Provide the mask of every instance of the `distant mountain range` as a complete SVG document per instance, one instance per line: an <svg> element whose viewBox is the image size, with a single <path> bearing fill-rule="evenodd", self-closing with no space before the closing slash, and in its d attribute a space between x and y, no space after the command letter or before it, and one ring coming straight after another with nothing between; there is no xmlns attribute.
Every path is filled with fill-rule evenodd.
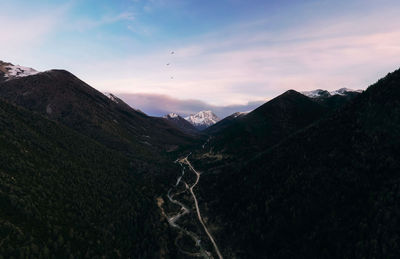
<svg viewBox="0 0 400 259"><path fill-rule="evenodd" d="M306 91L300 92L310 98L328 98L332 96L338 95L343 96L350 95L356 93L361 93L364 91L362 90L356 90L345 88L340 88L340 89L332 91L330 91L330 92L326 90L318 89L310 91Z"/></svg>
<svg viewBox="0 0 400 259"><path fill-rule="evenodd" d="M311 91L304 91L300 93L310 98L314 99L321 104L329 107L330 108L338 108L346 102L351 99L358 94L362 92L362 90L354 90L346 88L342 88L334 91L330 91L319 89ZM208 110L209 111L201 111L195 114L193 114L184 118L198 130L201 131L206 129L221 121L212 111ZM219 125L224 125L236 117L240 117L250 112L236 112L231 115L223 119ZM172 113L164 116L164 118L176 120L177 117L172 117L168 115L174 115L174 114L182 118L178 114ZM210 132L214 130L220 126L213 128Z"/></svg>
<svg viewBox="0 0 400 259"><path fill-rule="evenodd" d="M364 91L360 90L354 90L346 88L342 88L337 90L328 92L329 91L319 89L312 91L304 92L300 92L303 94L311 98L322 105L330 109L337 109L347 103L351 100L358 95Z"/></svg>

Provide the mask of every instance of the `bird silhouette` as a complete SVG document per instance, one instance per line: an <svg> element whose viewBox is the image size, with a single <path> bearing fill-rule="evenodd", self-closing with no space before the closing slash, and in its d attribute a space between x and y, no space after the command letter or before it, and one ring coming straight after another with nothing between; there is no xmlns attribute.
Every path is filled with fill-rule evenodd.
<svg viewBox="0 0 400 259"><path fill-rule="evenodd" d="M170 54L173 55L176 53L173 51L171 51ZM170 66L170 63L167 63L166 66ZM173 75L172 77L171 75L170 79L174 79Z"/></svg>

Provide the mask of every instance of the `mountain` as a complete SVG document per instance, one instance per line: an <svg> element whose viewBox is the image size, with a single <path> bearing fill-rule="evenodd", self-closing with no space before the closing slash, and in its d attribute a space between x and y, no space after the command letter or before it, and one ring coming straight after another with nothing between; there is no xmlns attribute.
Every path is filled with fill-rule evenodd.
<svg viewBox="0 0 400 259"><path fill-rule="evenodd" d="M345 88L340 88L340 89L332 91L330 91L330 92L326 90L318 89L310 91L306 91L300 92L310 98L327 98L333 96L338 95L342 96L351 95L355 93L358 94L363 92L363 90L356 90Z"/></svg>
<svg viewBox="0 0 400 259"><path fill-rule="evenodd" d="M353 99L361 93L364 91L360 90L354 90L346 88L342 88L337 90L329 92L325 90L318 89L313 91L304 92L300 92L303 94L311 98L322 105L323 105L330 109L337 109L341 107Z"/></svg>
<svg viewBox="0 0 400 259"><path fill-rule="evenodd" d="M39 72L31 68L11 64L11 63L4 62L0 60L0 82L2 81L9 80L15 78L28 76L33 75L39 73Z"/></svg>
<svg viewBox="0 0 400 259"><path fill-rule="evenodd" d="M124 106L129 109L133 109L137 112L142 113L140 114L146 115L145 113L138 109L136 109L132 107L127 104L121 99L115 95L111 93L107 92L104 92L106 93L102 93L112 101L117 104L123 105Z"/></svg>
<svg viewBox="0 0 400 259"><path fill-rule="evenodd" d="M162 117L164 118L171 122L178 128L184 132L190 134L197 134L198 132L198 131L193 125L183 118L177 114L175 113L170 113Z"/></svg>
<svg viewBox="0 0 400 259"><path fill-rule="evenodd" d="M212 111L201 111L196 114L191 115L187 117L185 117L185 121L186 120L193 125L196 129L201 130L203 130L212 125L216 123L220 120Z"/></svg>
<svg viewBox="0 0 400 259"><path fill-rule="evenodd" d="M168 164L150 163L125 156L121 153L111 149L91 138L56 121L50 120L39 114L11 104L0 98L0 240L0 256L6 258L82 258L119 257L128 258L134 255L138 258L159 258L167 255L174 259L175 248L173 244L169 245L168 240L175 238L168 228L154 201L158 189L146 178L153 173L161 178L176 170Z"/></svg>
<svg viewBox="0 0 400 259"><path fill-rule="evenodd" d="M191 118L193 122L213 124L200 134L192 134L184 130L190 123L173 113L161 118L152 117L130 107L114 94L102 94L67 71L55 70L38 73L2 62L0 87L0 258L167 258L210 257L222 253L225 258L397 258L400 253L400 203L400 70L391 73L361 93L340 89L334 92L319 90L311 98L291 89L248 113L235 113L220 121L209 110Z"/></svg>
<svg viewBox="0 0 400 259"><path fill-rule="evenodd" d="M175 245L169 241L177 238L176 233L170 230L155 201L158 196L166 190L164 186L179 169L172 161L181 148L187 148L197 143L197 137L183 132L167 119L152 117L132 108L113 94L104 95L65 70L51 70L35 74L11 76L0 82L0 205L0 255L8 257L52 257L56 258L75 257L121 257L128 258L133 255L139 258L179 258Z"/></svg>
<svg viewBox="0 0 400 259"><path fill-rule="evenodd" d="M307 91L303 91L300 93L310 98L326 98L331 96L331 93L329 91L321 89L315 89L317 90Z"/></svg>
<svg viewBox="0 0 400 259"><path fill-rule="evenodd" d="M216 124L212 125L206 129L205 130L204 132L210 135L214 135L224 130L234 123L238 120L242 118L250 112L236 112L232 114L217 122Z"/></svg>
<svg viewBox="0 0 400 259"><path fill-rule="evenodd" d="M345 88L341 88L337 90L335 90L330 92L331 95L347 95L353 93L361 93L364 91L362 90L356 90Z"/></svg>
<svg viewBox="0 0 400 259"><path fill-rule="evenodd" d="M170 160L177 158L175 153L196 143L197 138L183 132L166 119L151 117L132 108L114 95L104 95L66 71L54 70L38 73L10 73L9 63L2 63L8 72L6 79L0 82L0 189L0 255L10 258L23 257L43 257L64 258L73 256L79 258L121 257L128 258L134 255L139 258L178 258L173 241L177 234L171 232L154 200L165 190L164 185L179 168Z"/></svg>
<svg viewBox="0 0 400 259"><path fill-rule="evenodd" d="M208 129L204 131L212 136L211 144L214 152L220 153L227 156L243 159L245 157L249 157L266 148L276 144L285 137L303 128L321 118L328 113L329 109L307 97L293 90L290 90L271 100L244 116L234 118L234 116L221 121Z"/></svg>
<svg viewBox="0 0 400 259"><path fill-rule="evenodd" d="M148 116L132 108L121 100L116 98L110 99L65 70L51 70L26 77L15 78L0 83L0 97L14 104L24 107L29 110L37 112L50 119L55 120L94 139L110 148L130 154L136 157L160 159L159 154L173 151L192 143L192 137L182 132L165 119Z"/></svg>
<svg viewBox="0 0 400 259"><path fill-rule="evenodd" d="M203 169L201 165L204 161L196 161L195 166L204 172L199 188L204 207L208 208L209 213L208 224L218 227L215 237L225 249L225 256L248 258L396 258L400 253L398 242L400 238L398 233L400 205L396 199L400 194L400 138L400 70L397 70L379 81L345 105L302 129L285 136L274 145L268 145L256 155L244 161L231 161L225 165ZM205 157L204 153L215 148L211 140L207 151L199 151L198 157Z"/></svg>

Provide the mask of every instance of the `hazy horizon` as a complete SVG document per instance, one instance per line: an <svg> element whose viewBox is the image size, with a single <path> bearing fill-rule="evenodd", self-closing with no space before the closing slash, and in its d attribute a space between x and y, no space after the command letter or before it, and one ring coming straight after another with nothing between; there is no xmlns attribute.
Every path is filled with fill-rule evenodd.
<svg viewBox="0 0 400 259"><path fill-rule="evenodd" d="M184 117L206 110L210 110L221 119L230 115L236 112L245 112L252 111L269 100L252 101L245 104L241 104L221 106L212 105L200 100L190 99L184 100L165 95L136 93L130 94L122 94L114 94L135 109L139 109L148 115L153 116L161 117L172 112Z"/></svg>

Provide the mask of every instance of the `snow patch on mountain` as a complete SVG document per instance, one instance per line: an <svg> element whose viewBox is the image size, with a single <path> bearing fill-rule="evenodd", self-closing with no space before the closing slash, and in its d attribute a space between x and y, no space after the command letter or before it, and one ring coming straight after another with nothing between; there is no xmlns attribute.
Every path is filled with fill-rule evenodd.
<svg viewBox="0 0 400 259"><path fill-rule="evenodd" d="M306 91L300 92L304 95L311 98L327 97L331 96L330 92L329 92L325 90L319 89L314 90L310 91Z"/></svg>
<svg viewBox="0 0 400 259"><path fill-rule="evenodd" d="M0 61L0 71L2 75L3 73L3 78L6 80L34 75L39 73L40 72L35 70L35 69L18 65L13 65L13 64Z"/></svg>
<svg viewBox="0 0 400 259"><path fill-rule="evenodd" d="M246 111L248 112L237 112L231 115L233 118L241 117L246 115L251 111Z"/></svg>
<svg viewBox="0 0 400 259"><path fill-rule="evenodd" d="M193 114L187 117L185 117L185 119L197 128L202 129L203 129L215 124L216 123L220 120L213 112L208 110L209 111L201 111L196 114Z"/></svg>
<svg viewBox="0 0 400 259"><path fill-rule="evenodd" d="M346 93L350 92L354 92L361 93L364 91L362 90L355 90L346 88L343 88L333 91L330 92L331 95L346 95Z"/></svg>
<svg viewBox="0 0 400 259"><path fill-rule="evenodd" d="M119 102L119 101L118 97L117 97L111 93L107 92L104 92L106 93L102 93L112 101L118 104Z"/></svg>
<svg viewBox="0 0 400 259"><path fill-rule="evenodd" d="M166 115L165 114L164 118L171 118L172 119L177 118L180 116L178 114L174 113L170 113Z"/></svg>
<svg viewBox="0 0 400 259"><path fill-rule="evenodd" d="M306 91L300 92L304 95L311 98L325 98L336 95L345 95L348 93L354 92L359 93L363 92L363 90L355 90L347 88L342 88L337 90L331 91L329 93L329 91L321 89L318 89L310 91Z"/></svg>

